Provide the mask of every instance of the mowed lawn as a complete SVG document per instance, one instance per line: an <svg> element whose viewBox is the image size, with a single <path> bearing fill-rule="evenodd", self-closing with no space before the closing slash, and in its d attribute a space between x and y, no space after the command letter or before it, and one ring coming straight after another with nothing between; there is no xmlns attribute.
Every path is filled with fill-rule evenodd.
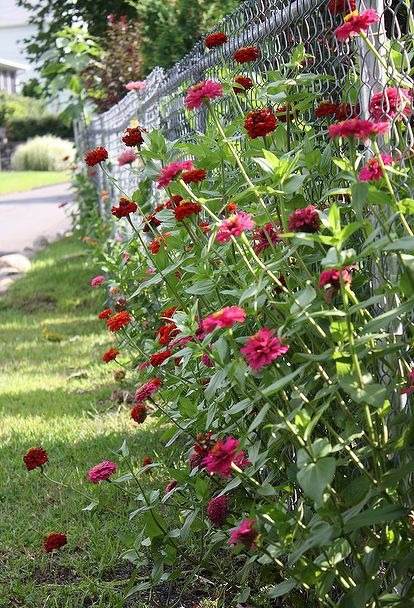
<svg viewBox="0 0 414 608"><path fill-rule="evenodd" d="M0 171L0 195L11 193L28 191L32 189L66 182L70 180L70 176L68 172L62 171L61 172L55 171Z"/></svg>
<svg viewBox="0 0 414 608"><path fill-rule="evenodd" d="M87 469L104 459L117 459L116 452L126 437L138 467L144 455L153 456L159 447L159 433L150 421L138 427L130 419L128 406L121 405L110 397L114 390L133 388L135 379L128 375L121 385L114 380L114 371L120 368L114 363L107 365L100 362L101 355L113 342L97 314L104 304L103 291L90 289L88 280L98 272L90 262L91 252L79 240L72 238L55 243L39 255L29 273L14 285L0 303L0 553L2 565L0 572L0 606L10 608L84 608L91 607L114 608L125 606L123 596L130 583L131 568L119 555L131 546L140 528L139 518L128 521L128 513L137 503L123 495L114 484L104 483L97 487L84 480ZM75 486L89 496L84 497L67 489L53 485L42 477L39 470L27 471L21 458L31 446L43 446L50 456L46 471L50 477ZM69 544L56 554L45 554L42 548L42 537L53 531L66 532ZM99 496L100 506L91 512L81 510L91 501ZM159 487L161 472L148 474L148 483ZM139 607L147 605L135 597L133 606Z"/></svg>

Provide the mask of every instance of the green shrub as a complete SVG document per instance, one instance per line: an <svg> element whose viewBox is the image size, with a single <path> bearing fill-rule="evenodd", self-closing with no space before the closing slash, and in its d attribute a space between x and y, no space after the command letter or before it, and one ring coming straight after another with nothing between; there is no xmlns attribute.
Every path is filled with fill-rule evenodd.
<svg viewBox="0 0 414 608"><path fill-rule="evenodd" d="M47 135L42 137L36 137L18 146L11 159L11 165L14 170L57 171L68 168L74 159L74 149L71 142L51 135Z"/></svg>
<svg viewBox="0 0 414 608"><path fill-rule="evenodd" d="M56 116L51 114L47 114L43 116L39 116L18 118L13 117L8 120L6 126L6 133L9 141L24 141L37 136L52 135L70 140L73 136L73 130L71 126L64 125L60 119Z"/></svg>

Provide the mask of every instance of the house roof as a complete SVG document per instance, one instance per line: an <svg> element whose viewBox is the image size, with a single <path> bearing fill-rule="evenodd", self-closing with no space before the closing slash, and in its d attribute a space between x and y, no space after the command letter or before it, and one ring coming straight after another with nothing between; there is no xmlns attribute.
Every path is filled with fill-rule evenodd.
<svg viewBox="0 0 414 608"><path fill-rule="evenodd" d="M28 65L18 62L8 60L0 58L0 67L12 70L26 70L30 67Z"/></svg>

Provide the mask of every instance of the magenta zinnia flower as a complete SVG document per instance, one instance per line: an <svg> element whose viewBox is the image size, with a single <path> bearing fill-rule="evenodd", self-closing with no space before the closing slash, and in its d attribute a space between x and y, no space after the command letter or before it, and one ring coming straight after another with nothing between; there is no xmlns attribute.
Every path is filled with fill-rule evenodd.
<svg viewBox="0 0 414 608"><path fill-rule="evenodd" d="M225 495L217 496L213 498L208 502L207 509L207 515L211 522L217 527L223 524L228 514L229 510L229 498Z"/></svg>
<svg viewBox="0 0 414 608"><path fill-rule="evenodd" d="M322 271L319 278L319 288L332 287L336 289L340 289L341 278L344 284L351 284L352 280L352 276L348 267L344 267L346 268L340 269L333 268Z"/></svg>
<svg viewBox="0 0 414 608"><path fill-rule="evenodd" d="M98 287L104 283L106 279L105 276L101 275L97 275L91 279L90 284L92 288Z"/></svg>
<svg viewBox="0 0 414 608"><path fill-rule="evenodd" d="M137 155L136 154L132 148L128 148L123 151L122 151L118 157L118 165L121 166L128 164L130 164L136 160L137 159Z"/></svg>
<svg viewBox="0 0 414 608"><path fill-rule="evenodd" d="M105 460L90 469L87 474L87 477L89 481L95 484L105 480L108 480L111 475L115 473L117 469L117 465L113 462L108 460Z"/></svg>
<svg viewBox="0 0 414 608"><path fill-rule="evenodd" d="M155 376L148 381L144 384L136 389L135 396L135 401L136 403L144 401L152 396L160 387L162 383L160 379Z"/></svg>
<svg viewBox="0 0 414 608"><path fill-rule="evenodd" d="M240 351L252 369L257 371L270 364L275 360L284 355L289 350L289 346L282 344L278 337L274 336L273 331L265 327L263 327L254 335L250 337Z"/></svg>
<svg viewBox="0 0 414 608"><path fill-rule="evenodd" d="M360 171L358 175L358 180L362 182L376 181L380 180L383 176L383 171L378 159L376 158L371 158L367 163ZM384 154L380 154L384 165L391 165L393 161L392 155Z"/></svg>
<svg viewBox="0 0 414 608"><path fill-rule="evenodd" d="M360 14L356 11L349 14L344 18L344 23L335 30L334 34L339 41L345 41L352 37L368 30L369 26L379 21L379 14L373 9L368 9Z"/></svg>
<svg viewBox="0 0 414 608"><path fill-rule="evenodd" d="M124 85L124 86L126 90L131 91L140 91L144 89L145 87L145 81L131 81Z"/></svg>
<svg viewBox="0 0 414 608"><path fill-rule="evenodd" d="M333 124L328 127L328 131L330 138L337 138L341 137L348 138L354 138L362 140L366 140L377 135L382 135L388 132L390 128L389 122L377 122L356 118L351 118L351 119L339 122L340 123Z"/></svg>
<svg viewBox="0 0 414 608"><path fill-rule="evenodd" d="M310 205L307 207L295 210L288 218L288 227L290 231L295 232L315 233L319 230L321 222L316 206Z"/></svg>
<svg viewBox="0 0 414 608"><path fill-rule="evenodd" d="M227 478L231 476L232 468L232 464L243 470L250 464L244 451L238 450L240 443L240 441L231 436L230 436L222 440L218 440L210 450L207 455L203 460L202 464L206 467L207 471L212 474L216 474L224 478Z"/></svg>
<svg viewBox="0 0 414 608"><path fill-rule="evenodd" d="M166 166L161 169L157 182L158 188L166 187L179 175L184 171L194 170L193 162L188 160L186 161L177 161L173 162Z"/></svg>
<svg viewBox="0 0 414 608"><path fill-rule="evenodd" d="M403 115L410 117L413 112L412 104L413 98L412 94L408 89L392 87L388 87L382 92L376 93L372 96L369 107L370 113L373 119L378 121L397 118L401 120Z"/></svg>
<svg viewBox="0 0 414 608"><path fill-rule="evenodd" d="M231 307L226 307L208 316L201 321L201 331L205 334L211 333L213 331L217 328L230 328L236 323L245 321L246 315L245 311L241 308L237 306L229 306Z"/></svg>
<svg viewBox="0 0 414 608"><path fill-rule="evenodd" d="M197 109L201 107L204 101L214 99L223 96L223 88L221 84L211 80L205 80L189 88L184 101L186 108L192 110Z"/></svg>
<svg viewBox="0 0 414 608"><path fill-rule="evenodd" d="M227 544L242 544L248 548L253 548L255 544L258 534L255 528L255 523L256 523L254 519L245 519L240 522L238 527L234 528L231 532L230 538Z"/></svg>
<svg viewBox="0 0 414 608"><path fill-rule="evenodd" d="M216 240L221 243L225 243L231 240L231 237L237 237L247 230L251 230L255 225L250 214L241 211L222 221L220 225L216 236Z"/></svg>

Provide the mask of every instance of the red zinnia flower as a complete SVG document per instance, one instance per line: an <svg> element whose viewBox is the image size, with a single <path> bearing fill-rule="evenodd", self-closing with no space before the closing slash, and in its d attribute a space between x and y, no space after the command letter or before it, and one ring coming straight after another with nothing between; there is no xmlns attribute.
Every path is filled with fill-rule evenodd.
<svg viewBox="0 0 414 608"><path fill-rule="evenodd" d="M371 158L367 163L360 171L358 175L358 180L363 182L376 181L380 180L383 176L383 171L378 159L376 158ZM391 165L393 161L392 155L384 154L380 154L384 165Z"/></svg>
<svg viewBox="0 0 414 608"><path fill-rule="evenodd" d="M356 7L356 3L355 0L329 0L327 6L329 11L332 15L336 15L341 13L355 11Z"/></svg>
<svg viewBox="0 0 414 608"><path fill-rule="evenodd" d="M137 204L131 201L126 198L122 197L119 202L119 207L113 206L111 210L112 215L113 215L119 219L123 217L127 217L130 213L134 213L137 209Z"/></svg>
<svg viewBox="0 0 414 608"><path fill-rule="evenodd" d="M168 345L171 339L179 333L179 331L174 323L169 323L160 327L158 331L158 340L161 345Z"/></svg>
<svg viewBox="0 0 414 608"><path fill-rule="evenodd" d="M226 211L231 214L234 214L237 210L237 204L234 202L229 202L226 206Z"/></svg>
<svg viewBox="0 0 414 608"><path fill-rule="evenodd" d="M103 362L107 363L111 361L116 359L117 355L119 354L119 350L115 348L111 348L103 354L102 358Z"/></svg>
<svg viewBox="0 0 414 608"><path fill-rule="evenodd" d="M273 331L265 327L263 327L254 335L250 337L240 351L252 369L257 371L270 364L275 360L283 355L289 350L289 346L282 344L278 337L274 336Z"/></svg>
<svg viewBox="0 0 414 608"><path fill-rule="evenodd" d="M299 232L314 233L319 230L321 222L316 206L310 205L307 207L295 210L288 218L288 229L293 232Z"/></svg>
<svg viewBox="0 0 414 608"><path fill-rule="evenodd" d="M151 457L147 456L146 455L143 459L142 464L143 467L145 467L153 463L153 461Z"/></svg>
<svg viewBox="0 0 414 608"><path fill-rule="evenodd" d="M187 171L183 172L181 178L186 184L193 183L197 183L203 181L205 178L207 173L204 169L200 169L194 168L194 169Z"/></svg>
<svg viewBox="0 0 414 608"><path fill-rule="evenodd" d="M225 495L217 496L213 498L208 502L207 509L207 515L211 522L217 527L221 526L224 522L229 512L229 498Z"/></svg>
<svg viewBox="0 0 414 608"><path fill-rule="evenodd" d="M239 526L235 528L231 531L231 535L228 544L243 544L247 548L254 548L255 544L258 534L255 528L255 523L256 523L254 519L245 519L240 522Z"/></svg>
<svg viewBox="0 0 414 608"><path fill-rule="evenodd" d="M392 119L402 120L403 115L410 117L413 112L412 104L413 98L411 91L407 89L392 87L388 87L382 92L375 93L371 98L369 106L370 113L373 119L378 121Z"/></svg>
<svg viewBox="0 0 414 608"><path fill-rule="evenodd" d="M354 138L362 140L366 140L377 135L382 135L388 132L390 127L388 122L374 122L367 120L356 118L352 118L329 126L328 131L330 138L337 138L341 137L346 138Z"/></svg>
<svg viewBox="0 0 414 608"><path fill-rule="evenodd" d="M109 309L105 309L98 314L98 318L102 320L109 318L112 314L112 309L108 308Z"/></svg>
<svg viewBox="0 0 414 608"><path fill-rule="evenodd" d="M196 214L200 213L202 208L199 204L191 201L183 201L175 207L174 212L175 217L177 221L181 221L190 216Z"/></svg>
<svg viewBox="0 0 414 608"><path fill-rule="evenodd" d="M246 76L240 75L236 77L235 77L234 81L238 86L233 87L233 89L236 94L240 94L245 92L253 87L253 83L252 79Z"/></svg>
<svg viewBox="0 0 414 608"><path fill-rule="evenodd" d="M164 246L167 239L171 234L170 232L166 232L166 233L159 235L155 238L151 242L148 247L153 254L157 254L160 250L162 245L163 246Z"/></svg>
<svg viewBox="0 0 414 608"><path fill-rule="evenodd" d="M205 46L210 49L215 47L222 46L228 39L227 35L223 32L215 32L210 34L205 37L204 42Z"/></svg>
<svg viewBox="0 0 414 608"><path fill-rule="evenodd" d="M334 103L329 101L322 101L315 110L315 116L318 118L328 117L332 117L335 116L335 113L337 109L337 104Z"/></svg>
<svg viewBox="0 0 414 608"><path fill-rule="evenodd" d="M128 311L123 310L108 318L106 323L108 328L111 332L117 332L122 328L126 326L132 321L132 317Z"/></svg>
<svg viewBox="0 0 414 608"><path fill-rule="evenodd" d="M160 316L164 318L172 318L177 309L177 307L170 307L162 311L162 312Z"/></svg>
<svg viewBox="0 0 414 608"><path fill-rule="evenodd" d="M245 63L253 61L260 57L260 51L257 47L251 46L246 47L242 47L235 51L233 55L234 60L239 63Z"/></svg>
<svg viewBox="0 0 414 608"><path fill-rule="evenodd" d="M244 322L246 317L245 311L241 308L237 306L229 306L231 307L226 307L208 316L201 321L201 330L206 334L210 333L217 328L229 328L238 322Z"/></svg>
<svg viewBox="0 0 414 608"><path fill-rule="evenodd" d="M222 440L218 440L203 460L203 464L210 474L217 474L224 478L230 477L232 472L232 464L243 470L250 464L244 451L238 449L241 442L233 437L230 436Z"/></svg>
<svg viewBox="0 0 414 608"><path fill-rule="evenodd" d="M277 120L273 112L270 108L265 108L263 109L255 110L248 113L245 118L244 126L249 136L253 139L259 137L263 137L273 132L276 128L277 124Z"/></svg>
<svg viewBox="0 0 414 608"><path fill-rule="evenodd" d="M172 195L171 198L166 201L165 202L164 204L167 209L174 209L183 199L184 198L180 195Z"/></svg>
<svg viewBox="0 0 414 608"><path fill-rule="evenodd" d="M35 447L29 449L27 453L24 455L23 460L26 466L27 470L32 470L36 468L41 467L48 462L48 454L43 448L39 447Z"/></svg>
<svg viewBox="0 0 414 608"><path fill-rule="evenodd" d="M223 88L221 84L211 80L205 80L189 88L184 101L186 108L192 110L197 109L201 107L204 101L216 99L223 96Z"/></svg>
<svg viewBox="0 0 414 608"><path fill-rule="evenodd" d="M45 552L51 552L60 548L67 544L67 536L63 533L58 533L54 532L49 534L45 537L43 541L43 545Z"/></svg>
<svg viewBox="0 0 414 608"><path fill-rule="evenodd" d="M211 227L209 223L206 221L202 221L198 223L198 226L203 233L206 234L210 231Z"/></svg>
<svg viewBox="0 0 414 608"><path fill-rule="evenodd" d="M339 41L346 41L348 39L368 30L369 26L379 21L379 14L373 9L368 9L360 14L356 11L349 13L344 19L344 24L338 27L334 32L334 34Z"/></svg>
<svg viewBox="0 0 414 608"><path fill-rule="evenodd" d="M166 350L155 353L150 357L150 363L153 367L157 367L161 365L172 355L172 351L168 349L166 349Z"/></svg>
<svg viewBox="0 0 414 608"><path fill-rule="evenodd" d="M152 396L160 387L162 383L160 379L156 377L153 377L143 385L136 389L135 398L135 402L139 403L140 402L144 401Z"/></svg>
<svg viewBox="0 0 414 608"><path fill-rule="evenodd" d="M90 168L108 159L108 154L107 150L103 147L96 147L98 148L91 149L86 152L84 159L86 163Z"/></svg>
<svg viewBox="0 0 414 608"><path fill-rule="evenodd" d="M132 419L138 424L142 424L145 420L147 418L147 414L148 414L146 406L142 403L141 402L136 404L135 405L131 410L130 414Z"/></svg>
<svg viewBox="0 0 414 608"><path fill-rule="evenodd" d="M165 487L165 494L166 494L172 491L178 484L177 480L171 480Z"/></svg>
<svg viewBox="0 0 414 608"><path fill-rule="evenodd" d="M341 121L351 118L355 118L359 115L360 109L359 103L354 107L347 103L338 104L335 112L335 116L336 120Z"/></svg>
<svg viewBox="0 0 414 608"><path fill-rule="evenodd" d="M128 127L125 131L122 137L122 141L128 146L133 147L142 145L144 142L142 134L144 130L139 127Z"/></svg>
<svg viewBox="0 0 414 608"><path fill-rule="evenodd" d="M269 247L281 241L278 230L274 225L269 222L260 228L256 229L253 234L254 248L255 253L258 254L265 250Z"/></svg>

